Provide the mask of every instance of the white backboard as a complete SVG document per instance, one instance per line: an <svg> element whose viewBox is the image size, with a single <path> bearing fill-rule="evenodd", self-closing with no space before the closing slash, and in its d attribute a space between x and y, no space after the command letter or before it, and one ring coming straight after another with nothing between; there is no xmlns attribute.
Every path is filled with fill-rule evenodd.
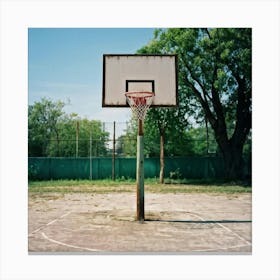
<svg viewBox="0 0 280 280"><path fill-rule="evenodd" d="M103 90L102 107L129 107L126 101L125 92L132 91L150 91L155 93L152 106L168 107L177 106L177 55L126 55L122 54L118 55L110 54L105 54L103 57Z"/></svg>

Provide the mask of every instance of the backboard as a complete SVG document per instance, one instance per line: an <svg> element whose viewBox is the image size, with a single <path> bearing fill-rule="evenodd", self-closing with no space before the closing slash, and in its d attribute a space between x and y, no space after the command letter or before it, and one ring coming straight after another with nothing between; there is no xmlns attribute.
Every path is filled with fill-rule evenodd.
<svg viewBox="0 0 280 280"><path fill-rule="evenodd" d="M170 107L177 106L178 101L177 78L177 55L137 55L127 54L103 54L103 88L102 107L128 107L125 94L127 92L136 92L140 91L147 92L153 92L154 94L153 102L151 106L166 107Z"/></svg>

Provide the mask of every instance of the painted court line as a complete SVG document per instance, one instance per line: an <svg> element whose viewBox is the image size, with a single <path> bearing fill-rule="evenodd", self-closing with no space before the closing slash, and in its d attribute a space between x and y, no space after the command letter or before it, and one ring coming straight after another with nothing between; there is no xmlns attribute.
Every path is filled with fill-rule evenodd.
<svg viewBox="0 0 280 280"><path fill-rule="evenodd" d="M229 232L230 232L239 238L239 239L243 241L248 245L252 245L252 243L247 240L235 232L233 231L229 228L217 222L215 223L217 224L221 227L228 231Z"/></svg>
<svg viewBox="0 0 280 280"><path fill-rule="evenodd" d="M32 236L31 235L36 233L42 229L54 223L63 218L67 216L72 212L70 211L57 218L44 225L43 225L30 233L28 236Z"/></svg>
<svg viewBox="0 0 280 280"><path fill-rule="evenodd" d="M48 237L44 232L41 232L42 237L49 241L53 243L57 243L56 244L72 248L84 250L95 252L100 252L101 250L89 248L77 246L61 242Z"/></svg>
<svg viewBox="0 0 280 280"><path fill-rule="evenodd" d="M210 249L204 249L192 250L192 252L207 252L214 251L225 250L239 248L245 247L250 245L245 245L245 244L243 245L238 245L227 247L221 247Z"/></svg>
<svg viewBox="0 0 280 280"><path fill-rule="evenodd" d="M228 247L223 247L219 248L191 250L191 251L196 252L212 251L225 250L244 247L253 245L252 244L252 243L247 240L229 228L218 222L213 222L213 224L217 224L218 225L225 230L229 232L239 238L241 241L247 243ZM42 237L50 242L60 245L81 250L84 250L94 252L100 252L104 250L100 250L86 247L82 247L65 243L51 238L47 236L44 232L41 232ZM46 227L55 223L61 219L69 215L73 211L70 211L53 220L33 231L29 236L35 233L36 233ZM194 213L188 212L191 215L197 218L202 221L206 221L204 218L199 215ZM92 229L86 229L89 230L94 230ZM79 230L75 230L73 231L77 231Z"/></svg>
<svg viewBox="0 0 280 280"><path fill-rule="evenodd" d="M229 228L225 226L218 222L212 222L218 225L229 232L236 236L241 240L246 243L246 245L242 245L242 247L245 246L249 246L247 245L251 246L253 244L247 240ZM207 221L205 219L200 216L196 214L192 213L188 213L198 218L203 221ZM232 248L231 246L229 249ZM220 249L222 249L221 247Z"/></svg>

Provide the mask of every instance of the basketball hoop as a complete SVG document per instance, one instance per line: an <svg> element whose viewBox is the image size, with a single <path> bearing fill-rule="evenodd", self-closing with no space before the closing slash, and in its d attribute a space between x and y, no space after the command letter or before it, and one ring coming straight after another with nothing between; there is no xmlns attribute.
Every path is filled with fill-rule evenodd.
<svg viewBox="0 0 280 280"><path fill-rule="evenodd" d="M137 184L136 188L137 192L136 199L137 203L136 212L136 217L138 221L145 221L144 200L144 120L148 109L151 105L159 107L170 107L177 106L178 100L177 55L171 54L142 55L138 54L133 55L131 54L103 54L103 74L102 107L127 107L128 104L131 108L133 118L138 121L137 145L136 166L136 180Z"/></svg>
<svg viewBox="0 0 280 280"><path fill-rule="evenodd" d="M146 113L148 109L152 103L154 95L155 95L154 92L146 92L140 91L142 92L135 91L133 92L127 92L125 93L126 99L132 110L133 115L136 119L140 120L144 120Z"/></svg>

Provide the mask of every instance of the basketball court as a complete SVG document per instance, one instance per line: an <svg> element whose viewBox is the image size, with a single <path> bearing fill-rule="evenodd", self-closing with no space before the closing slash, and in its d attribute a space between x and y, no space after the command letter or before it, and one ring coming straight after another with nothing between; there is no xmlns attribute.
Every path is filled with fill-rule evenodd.
<svg viewBox="0 0 280 280"><path fill-rule="evenodd" d="M146 193L145 200L145 221L136 221L136 192L115 192L102 194L88 193L49 193L43 194L29 193L29 240L28 245L29 253L80 253L103 254L141 253L146 254L212 254L221 253L250 254L252 250L251 194L204 194L194 193L176 194L170 193L164 194Z"/></svg>
<svg viewBox="0 0 280 280"><path fill-rule="evenodd" d="M114 253L230 253L250 253L252 249L251 238L251 195L247 194L225 195L178 193L148 193L144 196L144 132L143 125L146 114L149 107L178 107L177 56L172 54L160 55L112 55L103 55L103 76L102 107L131 107L133 118L138 122L136 183L131 192L125 192L118 185L119 191L102 193L98 192L84 193L67 193L29 194L29 252L63 252Z"/></svg>

